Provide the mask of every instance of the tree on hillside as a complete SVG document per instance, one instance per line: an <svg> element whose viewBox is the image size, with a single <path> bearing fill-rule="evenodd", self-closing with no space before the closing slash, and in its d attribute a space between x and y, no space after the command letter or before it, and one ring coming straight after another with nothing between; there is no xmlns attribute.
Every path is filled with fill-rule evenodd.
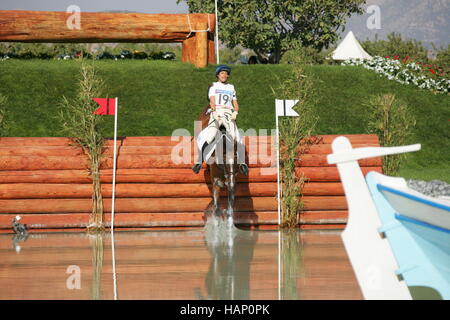
<svg viewBox="0 0 450 320"><path fill-rule="evenodd" d="M354 13L362 13L361 5L365 3L365 0L218 0L218 9L220 40L226 43L228 47L234 47L239 44L254 51L260 59L270 55L269 62L278 63L285 52L295 46L312 47L318 50L326 48L337 40L339 29L344 27L347 17ZM184 1L188 4L190 13L214 13L214 0L181 0L177 0L178 3Z"/></svg>

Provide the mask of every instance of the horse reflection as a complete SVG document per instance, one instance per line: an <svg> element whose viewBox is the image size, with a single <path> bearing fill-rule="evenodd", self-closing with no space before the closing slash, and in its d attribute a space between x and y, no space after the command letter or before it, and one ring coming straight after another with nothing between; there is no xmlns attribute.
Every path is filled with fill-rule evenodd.
<svg viewBox="0 0 450 320"><path fill-rule="evenodd" d="M231 223L212 214L208 219L205 225L204 239L211 257L209 269L205 279L205 283L207 291L207 297L202 296L198 291L197 296L200 299L226 299L230 300L237 299L249 299L250 283L250 264L253 258L254 248L258 239L258 231L246 231L238 229Z"/></svg>

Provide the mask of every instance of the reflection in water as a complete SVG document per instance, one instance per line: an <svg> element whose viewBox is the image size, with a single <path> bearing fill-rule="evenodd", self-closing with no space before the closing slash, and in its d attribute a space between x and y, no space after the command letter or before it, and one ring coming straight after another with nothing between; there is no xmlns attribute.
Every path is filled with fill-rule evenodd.
<svg viewBox="0 0 450 320"><path fill-rule="evenodd" d="M21 249L20 242L25 242L28 238L28 232L24 233L18 234L14 234L13 238L12 239L12 243L14 250L18 253L20 253Z"/></svg>
<svg viewBox="0 0 450 320"><path fill-rule="evenodd" d="M244 300L250 298L249 294L250 286L250 264L252 260L254 248L258 237L258 233L254 231L244 231L237 228L232 223L213 216L208 219L205 225L204 234L206 245L211 256L209 268L205 281L208 297L197 296L201 299L239 299Z"/></svg>
<svg viewBox="0 0 450 320"><path fill-rule="evenodd" d="M211 260L205 282L207 289L207 297L202 296L197 289L197 298L202 299L250 299L250 278L252 261L255 247L258 241L258 235L265 232L252 230L241 230L219 218L212 216L206 221L204 237L209 252L211 256ZM283 230L278 232L278 299L285 300L297 300L299 296L298 279L305 276L302 259L303 251L301 233L297 230Z"/></svg>
<svg viewBox="0 0 450 320"><path fill-rule="evenodd" d="M117 276L121 299L283 299L362 299L361 294L341 241L339 232L295 232L281 233L277 231L241 230L223 223L209 221L204 229L133 231L115 231ZM112 250L109 233L90 235L83 233L31 233L27 239L11 238L11 234L0 234L0 299L114 299L114 288L112 260ZM73 275L67 273L68 266L77 266L80 271L80 288L67 288L67 279ZM15 250L18 244L22 247L18 254Z"/></svg>
<svg viewBox="0 0 450 320"><path fill-rule="evenodd" d="M280 250L279 254L280 262L280 300L298 300L298 294L297 281L301 274L300 275L302 264L302 253L303 249L301 245L300 233L296 230L282 230L280 233Z"/></svg>
<svg viewBox="0 0 450 320"><path fill-rule="evenodd" d="M101 277L103 265L103 255L104 257L103 251L104 247L103 246L103 232L97 232L92 234L88 234L88 235L92 249L92 268L93 272L91 288L91 300L101 300Z"/></svg>

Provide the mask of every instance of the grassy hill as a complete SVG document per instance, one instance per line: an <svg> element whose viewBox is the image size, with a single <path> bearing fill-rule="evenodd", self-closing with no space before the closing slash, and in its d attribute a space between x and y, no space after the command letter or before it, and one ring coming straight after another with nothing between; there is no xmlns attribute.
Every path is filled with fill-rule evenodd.
<svg viewBox="0 0 450 320"><path fill-rule="evenodd" d="M374 73L358 67L312 66L307 69L315 76L318 98L317 111L320 117L317 134L366 133L367 111L364 105L370 95L386 93L393 93L408 103L417 120L417 126L414 133L414 143L422 143L422 151L411 154L401 173L408 177L430 180L439 179L450 182L450 97L420 90L412 86L404 86L380 77ZM202 108L207 104L206 95L208 84L215 80L213 66L203 69L197 69L189 65L175 61L96 61L100 75L107 84L109 97L120 97L119 136L170 135L176 128L186 128L193 134L193 122ZM8 60L0 62L0 92L9 98L8 115L10 126L7 136L60 136L59 125L54 117L62 96L71 97L75 96L79 65L77 61L26 61ZM290 69L290 65L242 65L234 67L229 81L235 85L241 109L238 120L238 126L245 130L252 128L269 130L274 128L274 96L270 87L276 87L279 80L283 78ZM105 121L104 133L113 136L113 116Z"/></svg>

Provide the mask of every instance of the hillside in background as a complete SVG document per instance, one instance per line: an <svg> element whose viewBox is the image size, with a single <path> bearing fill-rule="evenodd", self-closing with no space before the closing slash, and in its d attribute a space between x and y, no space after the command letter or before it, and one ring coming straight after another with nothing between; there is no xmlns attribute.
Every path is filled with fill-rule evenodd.
<svg viewBox="0 0 450 320"><path fill-rule="evenodd" d="M386 39L387 34L392 32L401 33L404 38L411 38L421 41L427 48L432 49L431 42L438 46L448 46L450 42L450 0L366 0L365 8L371 5L379 5L381 12L381 30L369 30L367 27L367 19L372 15L367 13L352 16L348 21L344 32L340 37L344 37L347 32L351 30L359 40L374 39L377 33L379 39Z"/></svg>

